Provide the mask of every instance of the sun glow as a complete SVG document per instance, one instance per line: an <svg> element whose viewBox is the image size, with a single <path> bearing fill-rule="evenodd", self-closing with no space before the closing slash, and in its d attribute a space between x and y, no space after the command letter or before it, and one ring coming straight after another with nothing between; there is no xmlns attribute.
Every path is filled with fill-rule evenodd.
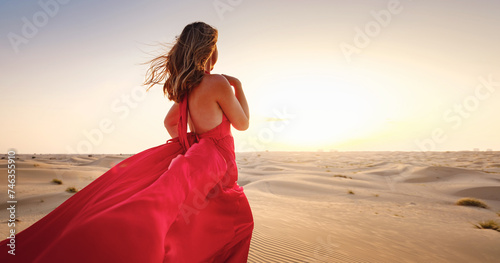
<svg viewBox="0 0 500 263"><path fill-rule="evenodd" d="M285 109L289 112L286 126L275 140L277 144L290 145L305 150L324 148L331 149L348 141L368 137L379 129L381 124L387 120L387 109L382 105L382 100L377 99L378 95L374 93L372 87L344 76L340 78L330 72L316 75L303 74L285 78L270 84L274 88L268 89L269 96L260 99L259 106L267 112L272 112L278 109Z"/></svg>
<svg viewBox="0 0 500 263"><path fill-rule="evenodd" d="M219 57L213 73L233 75L241 80L250 109L250 128L245 131L233 131L236 147L241 151L309 151L334 149L344 151L386 150L421 151L421 142L434 142L427 147L440 151L482 149L500 150L500 122L496 122L500 108L500 55L498 51L498 37L491 33L500 31L498 15L494 11L499 9L500 1L487 1L479 5L474 2L437 1L428 4L404 3L404 10L377 34L362 40L357 32L373 22L373 12L379 14L385 7L376 1L347 1L341 5L333 1L246 1L220 18L209 1L122 1L119 8L113 5L98 5L96 1L82 1L86 4L68 5L41 30L31 32L23 17L33 22L33 15L43 11L37 1L4 1L2 18L10 23L0 23L0 31L6 36L16 34L27 41L18 42L18 53L10 42L1 47L6 63L0 65L2 101L6 113L2 133L4 139L0 144L5 149L12 147L23 153L64 153L89 139L83 135L98 128L100 120L113 120L114 131L92 145L92 153L136 153L170 138L163 125L163 120L172 103L163 97L161 85L152 89L140 101L131 97L134 90L141 88L147 66L144 62L165 51L159 43L170 44L186 24L196 21L203 21L219 29L218 47ZM358 50L347 59L341 48L342 43L354 44ZM480 97L476 95L478 85L488 85L480 91ZM87 22L89 16L100 17L92 23ZM68 57L77 62L68 66ZM39 137L32 136L34 126Z"/></svg>

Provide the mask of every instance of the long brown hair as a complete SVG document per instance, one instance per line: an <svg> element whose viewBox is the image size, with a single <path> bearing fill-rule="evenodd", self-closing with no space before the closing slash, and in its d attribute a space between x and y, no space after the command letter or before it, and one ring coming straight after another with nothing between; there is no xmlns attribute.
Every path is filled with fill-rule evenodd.
<svg viewBox="0 0 500 263"><path fill-rule="evenodd" d="M218 30L203 22L195 22L186 26L183 30L180 36L176 37L176 41L168 54L159 56L149 61L150 66L146 74L146 79L143 85L149 85L148 89L155 85L165 81L163 85L163 92L169 99L179 103L189 91L200 83L204 75L204 66L214 50L218 36Z"/></svg>

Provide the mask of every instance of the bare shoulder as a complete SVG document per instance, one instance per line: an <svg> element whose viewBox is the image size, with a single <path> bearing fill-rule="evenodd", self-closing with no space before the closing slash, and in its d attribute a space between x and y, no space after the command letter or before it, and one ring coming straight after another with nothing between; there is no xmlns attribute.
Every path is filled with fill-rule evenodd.
<svg viewBox="0 0 500 263"><path fill-rule="evenodd" d="M207 81L205 82L211 86L218 87L230 87L230 85L227 79L223 76L219 74L210 74L212 75L208 75L203 79Z"/></svg>
<svg viewBox="0 0 500 263"><path fill-rule="evenodd" d="M200 90L199 94L204 94L205 98L209 97L215 99L213 100L219 101L222 99L227 99L227 97L234 94L231 86L225 77L221 75L217 74L212 74L204 77L202 82L200 86L202 86L201 90Z"/></svg>
<svg viewBox="0 0 500 263"><path fill-rule="evenodd" d="M200 84L192 90L191 95L190 103L194 103L193 100L210 101L217 101L226 94L232 90L230 85L224 76L215 74L211 75L205 75L202 80Z"/></svg>

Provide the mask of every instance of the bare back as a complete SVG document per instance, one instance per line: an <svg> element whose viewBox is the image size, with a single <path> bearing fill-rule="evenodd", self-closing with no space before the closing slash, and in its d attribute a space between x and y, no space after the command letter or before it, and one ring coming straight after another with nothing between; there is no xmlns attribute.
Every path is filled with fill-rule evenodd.
<svg viewBox="0 0 500 263"><path fill-rule="evenodd" d="M217 101L218 94L217 93L217 87L213 86L217 83L213 82L214 75L205 75L201 83L195 88L191 90L188 98L189 110L189 126L191 131L200 134L208 131L218 126L222 122L224 113Z"/></svg>
<svg viewBox="0 0 500 263"><path fill-rule="evenodd" d="M214 74L206 74L203 78L200 84L191 90L188 96L189 112L189 125L191 131L200 134L207 132L221 124L225 115L233 127L238 130L247 130L249 122L249 115L248 106L239 80L231 76ZM179 104L175 103L168 112L164 122L166 129L173 139L178 136L177 130L177 126L179 118Z"/></svg>

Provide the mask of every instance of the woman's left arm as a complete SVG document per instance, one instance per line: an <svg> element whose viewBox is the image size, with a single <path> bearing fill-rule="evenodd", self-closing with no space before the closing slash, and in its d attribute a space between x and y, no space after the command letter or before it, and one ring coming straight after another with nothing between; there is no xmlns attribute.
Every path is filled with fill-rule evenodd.
<svg viewBox="0 0 500 263"><path fill-rule="evenodd" d="M167 130L167 131L171 137L172 138L178 137L178 124L179 116L180 112L178 103L175 103L170 109L166 116L164 121L164 125Z"/></svg>

